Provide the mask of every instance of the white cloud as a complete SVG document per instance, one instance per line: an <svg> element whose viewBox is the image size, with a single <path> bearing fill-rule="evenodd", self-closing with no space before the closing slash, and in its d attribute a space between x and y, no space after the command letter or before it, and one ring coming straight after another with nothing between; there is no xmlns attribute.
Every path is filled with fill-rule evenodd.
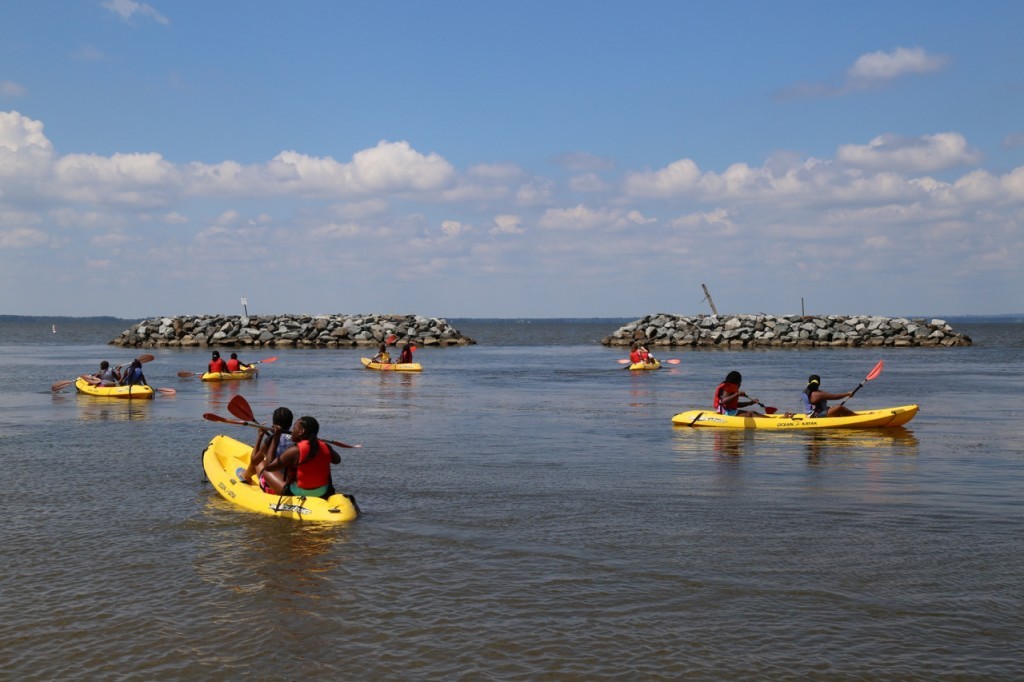
<svg viewBox="0 0 1024 682"><path fill-rule="evenodd" d="M969 146L962 134L948 132L911 138L887 134L874 138L866 145L841 145L837 152L837 159L845 163L862 168L901 170L916 172L932 172L962 165L973 165L981 161L981 153Z"/></svg>
<svg viewBox="0 0 1024 682"><path fill-rule="evenodd" d="M100 5L116 14L126 21L131 19L136 16L151 19L163 25L169 25L170 21L150 5L132 0L106 0Z"/></svg>
<svg viewBox="0 0 1024 682"><path fill-rule="evenodd" d="M103 52L93 45L84 45L77 50L72 54L72 58L81 61L105 61L107 58Z"/></svg>
<svg viewBox="0 0 1024 682"><path fill-rule="evenodd" d="M878 51L861 55L846 71L841 84L831 83L796 83L781 89L775 96L779 99L813 98L834 96L883 87L902 76L932 73L943 69L950 61L947 57L929 53L921 47L908 48L898 47L890 51Z"/></svg>
<svg viewBox="0 0 1024 682"><path fill-rule="evenodd" d="M655 171L633 172L627 174L624 188L627 195L634 196L665 197L688 192L696 188L701 176L700 170L696 163L689 159L682 159L671 164L663 169Z"/></svg>
<svg viewBox="0 0 1024 682"><path fill-rule="evenodd" d="M948 63L948 58L938 55L930 54L920 47L909 48L899 47L889 52L878 51L861 55L847 71L847 75L851 84L867 86L888 82L903 75L931 73L940 70Z"/></svg>
<svg viewBox="0 0 1024 682"><path fill-rule="evenodd" d="M607 182L594 173L585 173L585 174L574 176L569 180L569 186L573 191L584 192L602 192L607 191L610 187Z"/></svg>
<svg viewBox="0 0 1024 682"><path fill-rule="evenodd" d="M523 234L524 230L521 225L522 217L518 215L508 214L499 215L494 218L495 227L490 230L490 235L507 234Z"/></svg>
<svg viewBox="0 0 1024 682"><path fill-rule="evenodd" d="M554 158L553 162L558 166L570 171L576 172L585 171L610 170L614 167L614 163L609 159L604 158L585 152L567 152Z"/></svg>
<svg viewBox="0 0 1024 682"><path fill-rule="evenodd" d="M441 222L441 229L442 233L445 238L454 238L459 236L466 228L460 221L446 220Z"/></svg>
<svg viewBox="0 0 1024 682"><path fill-rule="evenodd" d="M9 80L0 80L0 96L17 97L24 96L27 92L26 88L20 84Z"/></svg>
<svg viewBox="0 0 1024 682"><path fill-rule="evenodd" d="M50 241L50 236L43 230L32 228L17 228L8 230L0 230L0 249L23 249L47 245Z"/></svg>

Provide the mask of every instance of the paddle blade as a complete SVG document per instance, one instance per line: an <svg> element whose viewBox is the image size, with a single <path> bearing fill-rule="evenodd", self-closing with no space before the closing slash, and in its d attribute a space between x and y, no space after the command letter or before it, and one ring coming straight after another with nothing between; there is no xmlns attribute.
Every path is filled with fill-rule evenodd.
<svg viewBox="0 0 1024 682"><path fill-rule="evenodd" d="M150 362L155 360L155 356L150 354L145 354L135 358L142 364Z"/></svg>
<svg viewBox="0 0 1024 682"><path fill-rule="evenodd" d="M681 360L676 358L673 358L665 360L663 362L670 364L676 365L681 363Z"/></svg>
<svg viewBox="0 0 1024 682"><path fill-rule="evenodd" d="M75 382L72 380L66 380L55 382L51 387L51 391L56 392L61 390L69 386Z"/></svg>
<svg viewBox="0 0 1024 682"><path fill-rule="evenodd" d="M233 415L245 421L253 422L257 421L251 407L244 397L240 395L236 395L228 403L228 410Z"/></svg>
<svg viewBox="0 0 1024 682"><path fill-rule="evenodd" d="M390 345L394 344L397 340L397 336L395 335L389 335L385 340L386 344Z"/></svg>
<svg viewBox="0 0 1024 682"><path fill-rule="evenodd" d="M631 361L627 359L619 359L618 358L617 363L622 364L631 364Z"/></svg>
<svg viewBox="0 0 1024 682"><path fill-rule="evenodd" d="M766 414L771 415L776 413L777 411L777 407L764 407L765 411Z"/></svg>
<svg viewBox="0 0 1024 682"><path fill-rule="evenodd" d="M884 365L884 361L880 360L877 364L865 378L869 381L874 379L881 374Z"/></svg>
<svg viewBox="0 0 1024 682"><path fill-rule="evenodd" d="M176 376L185 378L192 377L197 375L197 373L188 371L179 371Z"/></svg>
<svg viewBox="0 0 1024 682"><path fill-rule="evenodd" d="M257 362L259 363L257 364L267 364L275 362L278 358L279 357L275 356Z"/></svg>
<svg viewBox="0 0 1024 682"><path fill-rule="evenodd" d="M176 389L170 388L161 387L157 387L155 390L165 395L176 395Z"/></svg>

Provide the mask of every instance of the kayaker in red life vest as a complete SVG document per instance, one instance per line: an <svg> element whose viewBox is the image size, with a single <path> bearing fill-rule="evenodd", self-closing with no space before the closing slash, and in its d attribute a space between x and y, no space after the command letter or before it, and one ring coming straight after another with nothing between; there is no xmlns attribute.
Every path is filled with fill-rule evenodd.
<svg viewBox="0 0 1024 682"><path fill-rule="evenodd" d="M758 404L759 400L749 397L740 387L743 378L738 371L730 371L722 383L716 388L713 401L713 406L718 413L730 416L764 417L765 415L757 412L738 409ZM740 403L740 397L748 398L748 402Z"/></svg>
<svg viewBox="0 0 1024 682"><path fill-rule="evenodd" d="M226 363L229 372L236 372L236 371L248 369L251 366L243 362L238 359L237 353L232 352L229 359Z"/></svg>
<svg viewBox="0 0 1024 682"><path fill-rule="evenodd" d="M820 390L820 377L815 374L809 377L808 383L802 395L806 414L812 417L833 417L852 416L857 413L842 405L828 407L827 400L836 400L851 397L854 393L829 393Z"/></svg>
<svg viewBox="0 0 1024 682"><path fill-rule="evenodd" d="M291 435L294 445L284 450L278 458L266 464L263 472L287 471L285 487L273 491L278 494L285 494L308 497L328 497L333 487L331 479L331 464L340 464L341 458L330 445L318 439L319 425L316 419L310 416L303 416L296 421L292 428ZM280 437L280 427L275 427L274 448Z"/></svg>
<svg viewBox="0 0 1024 682"><path fill-rule="evenodd" d="M212 358L208 365L208 372L212 373L217 372L227 372L229 371L227 362L220 357L219 351L212 351Z"/></svg>
<svg viewBox="0 0 1024 682"><path fill-rule="evenodd" d="M655 362L655 358L650 353L647 348L634 342L631 346L630 359L630 364L636 364L640 363L651 364Z"/></svg>

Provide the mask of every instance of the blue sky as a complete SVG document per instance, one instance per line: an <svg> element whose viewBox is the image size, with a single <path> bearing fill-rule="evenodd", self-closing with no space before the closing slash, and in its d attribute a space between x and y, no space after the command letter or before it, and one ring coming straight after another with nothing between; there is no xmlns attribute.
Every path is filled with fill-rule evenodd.
<svg viewBox="0 0 1024 682"><path fill-rule="evenodd" d="M0 5L0 314L142 316L240 312L243 295L251 313L412 313L443 317L638 317L652 312L707 313L700 284L707 284L720 312L912 315L998 314L1024 311L1024 40L1024 2L416 2L28 0Z"/></svg>

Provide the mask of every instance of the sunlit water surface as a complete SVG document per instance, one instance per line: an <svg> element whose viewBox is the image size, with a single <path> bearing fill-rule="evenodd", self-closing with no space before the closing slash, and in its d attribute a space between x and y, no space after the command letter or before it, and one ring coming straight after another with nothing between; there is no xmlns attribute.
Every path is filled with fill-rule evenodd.
<svg viewBox="0 0 1024 682"><path fill-rule="evenodd" d="M977 342L972 348L662 352L683 362L657 372L630 373L616 362L624 353L597 343L624 321L454 321L478 346L417 351L422 375L378 373L361 368L359 350L246 351L243 360L277 357L256 380L217 385L176 377L177 370L202 370L209 356L204 350L157 350L145 370L151 384L178 390L148 402L106 401L48 388L108 360L122 363L136 353L104 345L127 325L109 321L43 325L7 322L0 325L0 439L5 471L0 678L398 679L947 679L1024 677L1024 413L1024 324L958 325ZM346 526L317 526L246 513L221 499L205 479L199 457L217 432L251 440L252 430L202 420L204 411L229 416L225 403L241 392L265 420L279 404L320 419L323 436L365 446L346 451L334 478L357 498L365 516ZM904 429L841 432L733 433L671 426L673 413L708 405L713 387L733 368L743 372L745 390L770 405L792 410L808 373L822 374L826 390L852 390L881 358L886 369L848 404L855 408L920 403L922 412Z"/></svg>

